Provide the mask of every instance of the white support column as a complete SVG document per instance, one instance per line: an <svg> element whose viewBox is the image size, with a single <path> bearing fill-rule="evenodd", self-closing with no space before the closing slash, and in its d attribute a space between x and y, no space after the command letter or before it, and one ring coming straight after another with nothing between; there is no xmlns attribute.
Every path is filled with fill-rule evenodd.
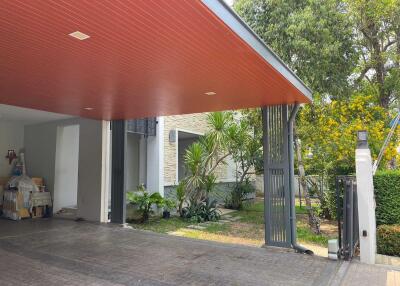
<svg viewBox="0 0 400 286"><path fill-rule="evenodd" d="M366 139L366 133L358 132L359 142L356 151L356 173L357 187L358 209L360 244L360 259L362 263L375 264L376 248L376 226L375 207L374 192L373 179L372 160L370 150L368 147Z"/></svg>
<svg viewBox="0 0 400 286"><path fill-rule="evenodd" d="M156 136L151 136L147 138L147 188L149 192L159 192L164 197L164 117L157 117L157 123Z"/></svg>
<svg viewBox="0 0 400 286"><path fill-rule="evenodd" d="M110 163L111 143L110 145L111 138L110 125L110 121L102 121L102 168L101 191L101 209L100 222L108 222L108 217L109 205L108 207L109 199L109 192L111 187L110 182Z"/></svg>

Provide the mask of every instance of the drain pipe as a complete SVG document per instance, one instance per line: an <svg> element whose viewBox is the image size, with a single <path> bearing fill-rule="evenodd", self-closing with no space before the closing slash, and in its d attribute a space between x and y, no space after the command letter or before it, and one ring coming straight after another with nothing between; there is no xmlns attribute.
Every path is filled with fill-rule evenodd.
<svg viewBox="0 0 400 286"><path fill-rule="evenodd" d="M300 107L300 105L296 102L293 108L289 117L288 126L288 138L289 148L288 152L289 160L289 165L290 197L290 215L291 237L291 243L293 248L296 252L311 255L315 254L312 251L297 244L297 235L296 222L295 201L295 197L294 186L295 182L294 171L294 145L293 147L294 139L294 121L297 113Z"/></svg>

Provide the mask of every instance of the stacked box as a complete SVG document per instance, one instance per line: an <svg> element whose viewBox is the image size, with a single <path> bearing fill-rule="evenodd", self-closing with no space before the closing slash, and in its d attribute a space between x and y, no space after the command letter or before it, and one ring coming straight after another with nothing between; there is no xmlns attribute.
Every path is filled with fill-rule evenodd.
<svg viewBox="0 0 400 286"><path fill-rule="evenodd" d="M24 194L24 192L13 190L7 190L5 191L4 191L3 214L4 216L13 220L20 220L21 218L25 218L30 217L29 210L25 207L26 203L25 202L26 194ZM29 193L28 196L29 198Z"/></svg>

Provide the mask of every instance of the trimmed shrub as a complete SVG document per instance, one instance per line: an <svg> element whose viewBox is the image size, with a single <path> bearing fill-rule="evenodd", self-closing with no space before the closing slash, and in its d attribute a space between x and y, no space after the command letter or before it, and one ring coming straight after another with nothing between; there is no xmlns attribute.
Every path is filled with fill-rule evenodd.
<svg viewBox="0 0 400 286"><path fill-rule="evenodd" d="M380 254L395 256L400 256L400 225L382 225L377 228L377 252Z"/></svg>
<svg viewBox="0 0 400 286"><path fill-rule="evenodd" d="M376 217L377 225L383 225L400 224L400 171L380 171L382 172L377 172L374 178L375 197L376 203Z"/></svg>

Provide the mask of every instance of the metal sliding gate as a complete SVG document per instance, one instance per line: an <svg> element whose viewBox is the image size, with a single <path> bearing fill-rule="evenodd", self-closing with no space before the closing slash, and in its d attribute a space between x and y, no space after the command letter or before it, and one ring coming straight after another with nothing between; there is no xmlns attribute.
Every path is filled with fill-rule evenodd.
<svg viewBox="0 0 400 286"><path fill-rule="evenodd" d="M336 189L337 211L339 241L339 250L338 257L347 260L351 260L355 253L359 242L358 210L356 176L338 176L336 179Z"/></svg>
<svg viewBox="0 0 400 286"><path fill-rule="evenodd" d="M274 106L266 107L262 109L263 124L264 170L264 181L265 225L265 239L267 245L283 247L291 247L291 236L290 213L291 204L290 185L290 178L288 138L288 105Z"/></svg>

